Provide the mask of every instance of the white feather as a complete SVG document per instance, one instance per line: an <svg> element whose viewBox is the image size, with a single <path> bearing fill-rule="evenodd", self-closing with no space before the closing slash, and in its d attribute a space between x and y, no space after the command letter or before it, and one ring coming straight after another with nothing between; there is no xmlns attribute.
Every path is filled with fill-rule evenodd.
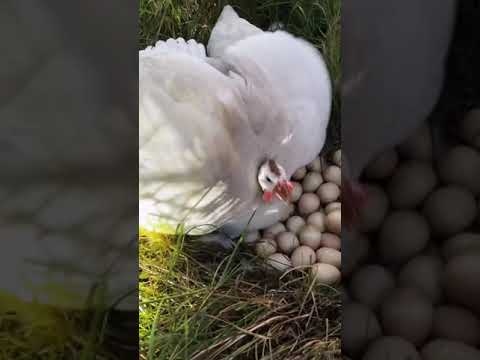
<svg viewBox="0 0 480 360"><path fill-rule="evenodd" d="M212 57L222 57L228 47L234 44L238 41L242 40L250 36L262 33L262 30L239 17L238 15L231 6L227 5L222 11L216 24L212 30L207 47L208 55Z"/></svg>
<svg viewBox="0 0 480 360"><path fill-rule="evenodd" d="M213 60L192 55L182 41L168 40L140 53L140 92L139 96L140 146L140 225L151 229L156 224L170 225L168 230L162 227L161 231L172 231L182 222L197 235L212 231L199 225L210 224L227 229L230 234L235 235L244 230L254 211L258 211L250 228L257 229L271 225L288 211L287 205L279 201L267 206L262 203L257 177L259 167L266 158L274 158L291 175L296 169L311 161L319 152L323 145L330 112L331 94L329 75L321 56L311 45L284 32L268 33L260 32L248 37L224 37L218 42L222 56ZM231 10L226 9L216 26L216 30L229 27L221 21L235 19ZM245 22L237 22L242 29L233 29L231 34L240 34ZM216 42L211 39L209 43L214 49Z"/></svg>
<svg viewBox="0 0 480 360"><path fill-rule="evenodd" d="M289 131L282 137L280 145L274 144L276 160L283 165L289 177L298 168L313 160L323 148L330 115L332 95L330 79L327 68L319 52L310 44L283 31L272 33L267 32L241 40L227 49L224 56L225 61L233 60L238 66L241 75L250 79L261 73L264 78L259 81L269 84L262 89L266 92L275 92L278 101L273 107L282 108L287 118ZM256 69L247 69L250 63L255 63ZM263 122L262 118L250 116L254 119Z"/></svg>

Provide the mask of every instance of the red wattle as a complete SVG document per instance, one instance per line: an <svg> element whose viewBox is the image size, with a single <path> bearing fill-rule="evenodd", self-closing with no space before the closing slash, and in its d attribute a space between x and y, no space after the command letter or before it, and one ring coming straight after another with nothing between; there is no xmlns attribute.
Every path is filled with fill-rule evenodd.
<svg viewBox="0 0 480 360"><path fill-rule="evenodd" d="M293 184L289 181L287 181L286 184L289 194L293 189L294 187Z"/></svg>
<svg viewBox="0 0 480 360"><path fill-rule="evenodd" d="M267 191L263 193L263 200L267 203L271 202L273 197L273 193L268 191Z"/></svg>

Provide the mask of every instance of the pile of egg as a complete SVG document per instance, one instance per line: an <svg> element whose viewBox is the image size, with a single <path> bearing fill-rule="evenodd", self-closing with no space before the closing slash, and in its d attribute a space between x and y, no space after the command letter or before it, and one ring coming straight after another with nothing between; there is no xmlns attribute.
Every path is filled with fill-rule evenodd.
<svg viewBox="0 0 480 360"><path fill-rule="evenodd" d="M343 270L345 293L343 316L342 352L352 359L374 360L379 359L441 360L460 359L480 360L480 108L469 112L460 122L454 144L448 148L445 157L433 161L431 131L426 124L406 142L381 154L364 169L363 180L367 186L369 198L361 214L358 233L343 234L344 258Z"/></svg>
<svg viewBox="0 0 480 360"><path fill-rule="evenodd" d="M337 150L330 157L330 161L317 157L308 165L297 170L292 177L293 190L291 196L289 205L291 209L287 218L283 221L275 224L258 234L260 238L256 243L255 248L257 255L263 258L268 265L282 272L293 268L301 270L309 270L316 281L330 285L340 282L341 276L341 243L340 239L341 223L341 150Z"/></svg>

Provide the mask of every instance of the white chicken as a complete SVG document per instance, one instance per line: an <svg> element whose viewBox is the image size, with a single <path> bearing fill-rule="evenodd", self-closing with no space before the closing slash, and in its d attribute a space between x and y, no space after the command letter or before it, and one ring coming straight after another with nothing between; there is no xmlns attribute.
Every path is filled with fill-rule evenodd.
<svg viewBox="0 0 480 360"><path fill-rule="evenodd" d="M323 147L331 109L331 83L326 66L320 54L310 44L285 32L262 32L237 16L231 7L227 6L214 29L207 48L219 57L206 57L202 46L194 42L180 39L157 43L155 47L142 50L139 55L140 77L139 83L140 163L140 227L174 233L179 224L184 224L189 235L204 235L220 227L229 237L236 237L247 228L254 230L272 225L288 212L286 200L291 190L290 177L296 169L312 161Z"/></svg>

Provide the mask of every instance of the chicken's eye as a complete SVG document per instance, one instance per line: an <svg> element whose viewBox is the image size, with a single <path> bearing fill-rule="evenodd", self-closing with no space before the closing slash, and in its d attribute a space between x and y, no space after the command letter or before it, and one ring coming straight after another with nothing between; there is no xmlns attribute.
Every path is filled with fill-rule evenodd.
<svg viewBox="0 0 480 360"><path fill-rule="evenodd" d="M273 182L271 178L268 176L267 175L266 180L270 183L272 183Z"/></svg>

